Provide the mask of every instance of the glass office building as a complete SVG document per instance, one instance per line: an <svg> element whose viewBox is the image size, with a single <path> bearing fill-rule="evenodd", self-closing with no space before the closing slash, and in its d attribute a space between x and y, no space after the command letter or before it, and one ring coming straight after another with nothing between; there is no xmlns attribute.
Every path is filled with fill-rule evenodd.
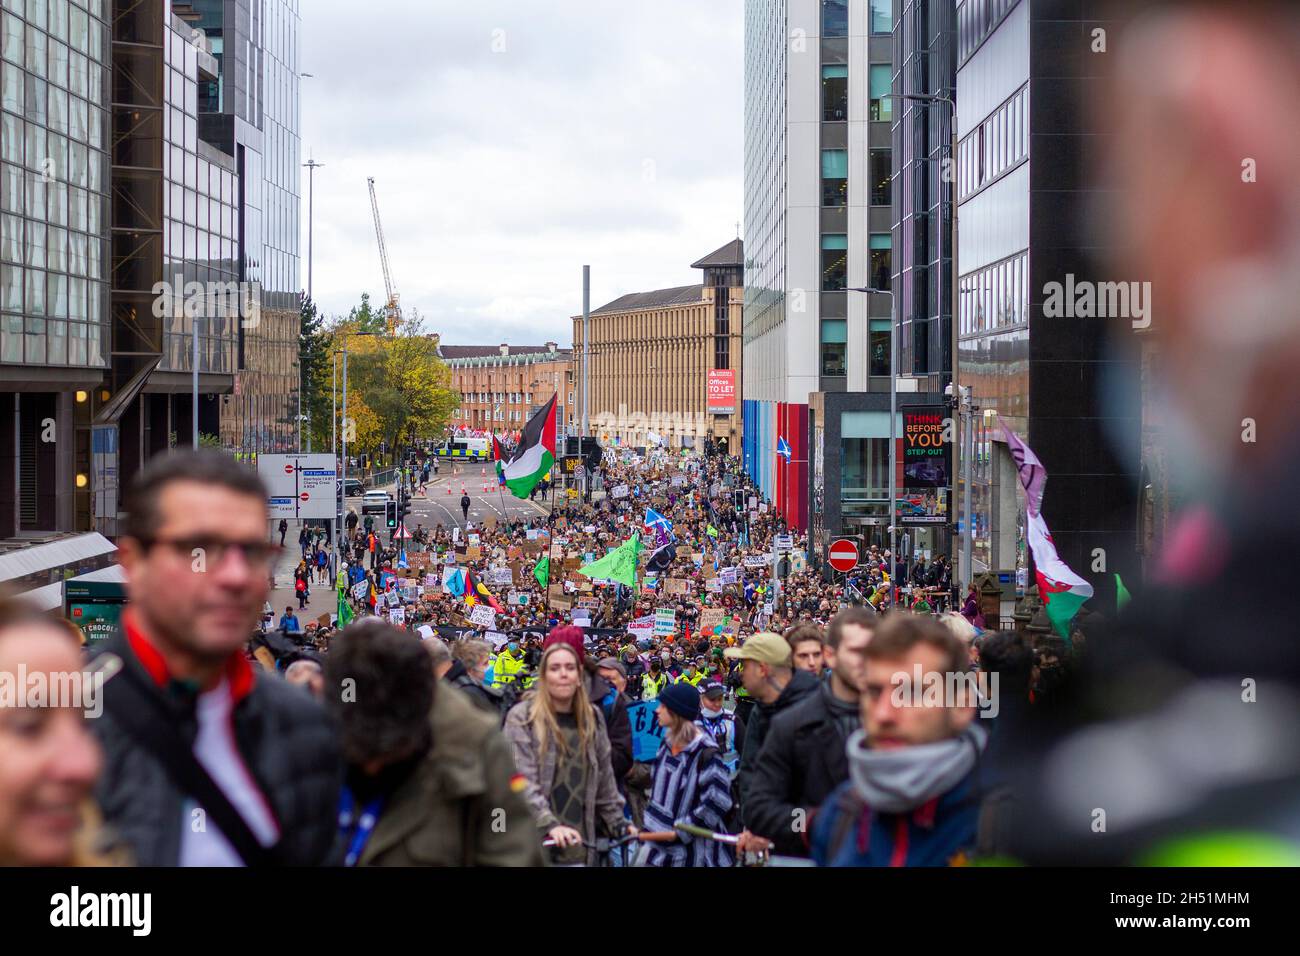
<svg viewBox="0 0 1300 956"><path fill-rule="evenodd" d="M1 0L0 5L0 503L0 539L27 531L73 530L90 492L78 489L77 474L84 475L89 452L87 424L109 361L107 231L109 182L107 114L110 10L108 0ZM74 441L40 441L49 421Z"/></svg>
<svg viewBox="0 0 1300 956"><path fill-rule="evenodd" d="M301 178L299 44L301 2L297 0L194 0L195 25L203 31L219 64L219 73L198 90L201 132L236 157L242 190L243 233L240 278L256 290L258 320L240 327L234 393L223 402L221 418L222 443L249 459L261 452L294 451L298 440L299 367Z"/></svg>

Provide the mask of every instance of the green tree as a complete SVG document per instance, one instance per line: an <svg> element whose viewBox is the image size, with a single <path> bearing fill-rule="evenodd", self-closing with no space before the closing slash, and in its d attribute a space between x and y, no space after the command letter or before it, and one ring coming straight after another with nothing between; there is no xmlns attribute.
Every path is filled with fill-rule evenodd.
<svg viewBox="0 0 1300 956"><path fill-rule="evenodd" d="M381 440L390 459L400 445L442 435L461 399L451 387L451 370L438 356L438 337L424 332L424 320L414 309L389 333L384 313L371 308L368 296L363 296L361 305L331 329L333 339L341 344L344 336L348 336L349 361L348 384L349 417L354 420L356 450L377 454Z"/></svg>
<svg viewBox="0 0 1300 956"><path fill-rule="evenodd" d="M299 349L301 384L303 397L302 414L308 417L308 422L304 422L304 451L306 447L307 427L309 421L313 451L325 451L330 449L332 405L332 360L333 338L327 330L314 302L304 294L301 300Z"/></svg>

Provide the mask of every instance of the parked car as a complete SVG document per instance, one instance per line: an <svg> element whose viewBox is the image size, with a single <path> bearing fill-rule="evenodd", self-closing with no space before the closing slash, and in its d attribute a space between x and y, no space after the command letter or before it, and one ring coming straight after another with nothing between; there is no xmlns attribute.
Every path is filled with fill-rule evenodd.
<svg viewBox="0 0 1300 956"><path fill-rule="evenodd" d="M363 484L359 479L347 478L346 483L345 497L362 497L365 493L365 489ZM342 481L335 484L341 485Z"/></svg>

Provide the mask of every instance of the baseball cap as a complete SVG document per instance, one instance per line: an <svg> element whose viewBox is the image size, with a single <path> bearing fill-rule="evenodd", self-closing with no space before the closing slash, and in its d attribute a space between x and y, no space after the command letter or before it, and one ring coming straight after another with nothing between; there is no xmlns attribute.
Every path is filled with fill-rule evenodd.
<svg viewBox="0 0 1300 956"><path fill-rule="evenodd" d="M599 660L597 664L598 668L606 668L617 671L624 678L628 677L626 667L624 663L616 658L612 657L606 657Z"/></svg>
<svg viewBox="0 0 1300 956"><path fill-rule="evenodd" d="M701 690L701 696L713 698L725 696L725 688L720 682L712 681L702 685Z"/></svg>
<svg viewBox="0 0 1300 956"><path fill-rule="evenodd" d="M759 632L748 638L740 648L728 648L725 652L725 656L730 659L750 660L775 666L789 666L791 662L791 649L788 643L778 634L771 632Z"/></svg>

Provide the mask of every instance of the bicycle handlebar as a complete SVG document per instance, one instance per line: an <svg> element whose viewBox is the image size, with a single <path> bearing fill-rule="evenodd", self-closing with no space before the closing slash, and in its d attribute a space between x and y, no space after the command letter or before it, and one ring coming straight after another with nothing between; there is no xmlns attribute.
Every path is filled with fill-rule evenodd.
<svg viewBox="0 0 1300 956"><path fill-rule="evenodd" d="M675 830L697 837L711 839L717 842L735 845L739 840L739 835L711 831L703 827L683 821L678 821L674 824Z"/></svg>

